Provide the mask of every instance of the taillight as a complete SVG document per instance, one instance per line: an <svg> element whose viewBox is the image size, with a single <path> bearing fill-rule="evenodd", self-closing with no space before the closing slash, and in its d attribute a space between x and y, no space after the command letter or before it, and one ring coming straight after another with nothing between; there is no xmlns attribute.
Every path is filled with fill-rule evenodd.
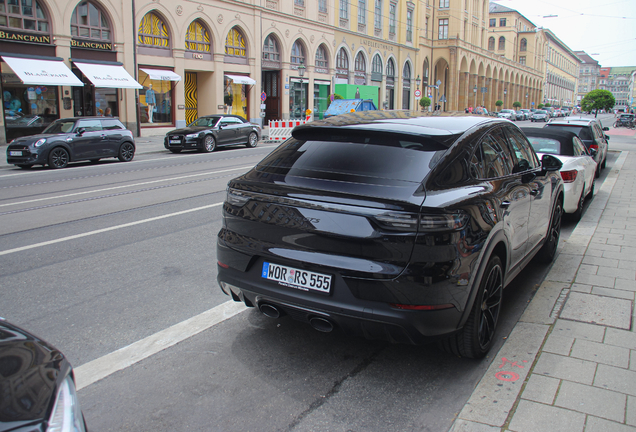
<svg viewBox="0 0 636 432"><path fill-rule="evenodd" d="M596 144L590 144L590 148L589 146L590 149L594 149L598 150L599 148L600 147Z"/></svg>
<svg viewBox="0 0 636 432"><path fill-rule="evenodd" d="M571 170L567 171L560 171L561 176L564 182L567 183L574 182L577 176L577 170Z"/></svg>
<svg viewBox="0 0 636 432"><path fill-rule="evenodd" d="M418 229L424 232L438 232L460 230L468 223L470 217L467 213L460 212L449 214L420 214L420 215L408 213L387 212L375 216L375 218L384 228L394 229L404 231L414 231Z"/></svg>
<svg viewBox="0 0 636 432"><path fill-rule="evenodd" d="M232 206L241 207L249 201L250 197L242 191L228 187L227 189L226 202Z"/></svg>

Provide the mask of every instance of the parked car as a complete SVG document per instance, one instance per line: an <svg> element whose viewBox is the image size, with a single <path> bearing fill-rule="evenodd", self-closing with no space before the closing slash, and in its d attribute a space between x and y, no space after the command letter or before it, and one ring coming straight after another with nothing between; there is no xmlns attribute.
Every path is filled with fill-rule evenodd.
<svg viewBox="0 0 636 432"><path fill-rule="evenodd" d="M509 120L516 121L516 112L510 109L501 109L503 110L499 111L498 116L500 118L504 118Z"/></svg>
<svg viewBox="0 0 636 432"><path fill-rule="evenodd" d="M0 318L0 388L2 392L0 399L0 431L65 431L84 432L86 427L77 395L72 367L63 354L53 346L24 330Z"/></svg>
<svg viewBox="0 0 636 432"><path fill-rule="evenodd" d="M223 209L223 226L217 237L218 281L224 293L274 319L286 314L326 333L337 327L348 333L403 343L421 343L437 339L445 350L464 357L484 357L493 342L502 302L502 291L535 255L547 263L554 258L559 239L563 200L563 184L558 171L562 164L551 154L539 160L526 137L514 124L502 119L479 116L452 116L418 117L400 110L348 114L295 127L290 138L247 173L229 181Z"/></svg>
<svg viewBox="0 0 636 432"><path fill-rule="evenodd" d="M249 148L256 147L261 135L261 130L259 125L251 123L237 115L227 115L223 114L200 117L185 128L176 129L167 133L164 140L164 147L173 153L178 153L184 150L198 150L202 152L211 152L220 147L242 144Z"/></svg>
<svg viewBox="0 0 636 432"><path fill-rule="evenodd" d="M517 121L521 121L526 120L526 115L523 111L519 110L515 112L515 120Z"/></svg>
<svg viewBox="0 0 636 432"><path fill-rule="evenodd" d="M577 221L581 218L585 199L594 195L594 181L597 168L597 164L593 157L596 152L593 148L589 152L575 132L560 130L553 128L533 128L527 127L521 128L529 140L538 156L541 157L545 154L551 154L558 158L563 165L560 171L564 184L564 201L563 208L565 213L572 214Z"/></svg>
<svg viewBox="0 0 636 432"><path fill-rule="evenodd" d="M606 161L608 146L609 136L605 135L603 131L608 131L609 127L603 127L599 120L593 118L573 117L569 117L561 120L552 120L543 128L556 128L564 130L568 130L576 133L585 145L588 150L594 149L596 152L594 158L597 163L597 177L600 176L601 169L606 168Z"/></svg>
<svg viewBox="0 0 636 432"><path fill-rule="evenodd" d="M532 114L531 110L527 109L523 109L519 110L522 111L525 115L525 120L531 119L530 118Z"/></svg>
<svg viewBox="0 0 636 432"><path fill-rule="evenodd" d="M71 162L89 160L94 163L101 159L115 157L124 162L132 161L135 153L135 147L133 135L117 118L95 117L75 117L56 120L45 129L42 134L27 136L14 139L7 147L7 163L23 168L29 168L35 165L47 165L54 169L64 168Z"/></svg>
<svg viewBox="0 0 636 432"><path fill-rule="evenodd" d="M532 114L531 121L533 122L542 121L547 123L549 119L549 115L547 111L543 110L537 110Z"/></svg>

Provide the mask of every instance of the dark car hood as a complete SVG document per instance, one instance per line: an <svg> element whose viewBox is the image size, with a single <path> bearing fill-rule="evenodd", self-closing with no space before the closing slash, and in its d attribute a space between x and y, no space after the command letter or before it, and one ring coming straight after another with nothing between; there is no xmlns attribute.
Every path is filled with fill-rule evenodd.
<svg viewBox="0 0 636 432"><path fill-rule="evenodd" d="M48 419L59 384L70 366L60 351L56 349L44 341L23 330L4 321L0 321L0 394L4 396L0 398L0 432L43 421Z"/></svg>
<svg viewBox="0 0 636 432"><path fill-rule="evenodd" d="M13 144L30 144L38 140L43 138L47 139L52 138L64 138L68 136L73 134L64 133L62 134L43 134L31 135L17 138L10 143Z"/></svg>
<svg viewBox="0 0 636 432"><path fill-rule="evenodd" d="M189 127L177 129L171 131L166 134L169 135L173 135L171 134L179 135L183 135L195 133L207 130L212 130L217 128L208 127L204 126L192 126L194 127Z"/></svg>

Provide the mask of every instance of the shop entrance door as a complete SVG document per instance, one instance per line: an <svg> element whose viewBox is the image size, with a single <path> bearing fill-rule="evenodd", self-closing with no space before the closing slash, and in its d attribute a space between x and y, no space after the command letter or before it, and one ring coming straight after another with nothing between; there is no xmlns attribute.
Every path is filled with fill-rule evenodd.
<svg viewBox="0 0 636 432"><path fill-rule="evenodd" d="M198 104L197 81L197 74L194 72L185 72L185 83L184 87L185 91L186 122L187 126L188 125L195 121L198 117Z"/></svg>
<svg viewBox="0 0 636 432"><path fill-rule="evenodd" d="M86 79L83 74L79 74L84 85L83 87L73 86L73 108L75 116L91 116L98 115L95 113L94 94L94 88L91 82Z"/></svg>
<svg viewBox="0 0 636 432"><path fill-rule="evenodd" d="M280 70L274 71L262 71L262 91L266 92L267 98L264 105L266 105L264 123L265 126L269 120L278 120L282 119L280 111Z"/></svg>

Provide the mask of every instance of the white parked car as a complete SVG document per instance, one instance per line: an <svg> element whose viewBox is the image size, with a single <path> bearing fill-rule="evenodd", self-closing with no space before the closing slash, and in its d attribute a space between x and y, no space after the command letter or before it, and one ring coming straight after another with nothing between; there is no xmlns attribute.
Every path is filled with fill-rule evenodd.
<svg viewBox="0 0 636 432"><path fill-rule="evenodd" d="M578 136L574 132L543 128L527 128L522 129L540 159L545 154L550 154L558 158L563 165L560 171L564 184L564 212L570 214L578 221L581 217L585 199L594 195L594 182L597 164L593 157ZM594 149L590 151L595 153Z"/></svg>
<svg viewBox="0 0 636 432"><path fill-rule="evenodd" d="M512 121L516 121L516 112L510 109L502 109L498 114L497 116L501 118L505 118Z"/></svg>

